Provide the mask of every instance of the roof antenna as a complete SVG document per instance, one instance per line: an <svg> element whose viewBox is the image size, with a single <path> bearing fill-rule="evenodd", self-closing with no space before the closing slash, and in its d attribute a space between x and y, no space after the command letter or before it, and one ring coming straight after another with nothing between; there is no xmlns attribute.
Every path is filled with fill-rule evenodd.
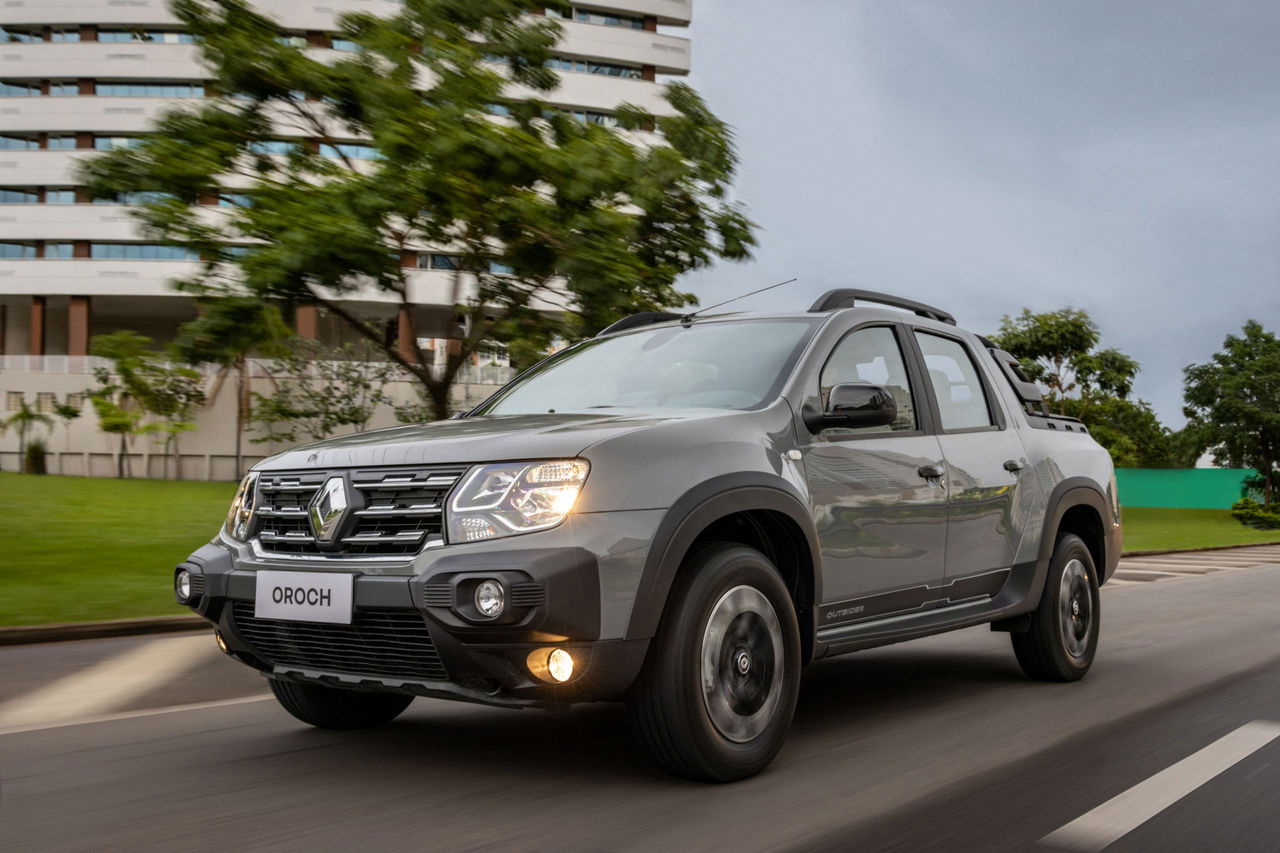
<svg viewBox="0 0 1280 853"><path fill-rule="evenodd" d="M696 315L748 297L769 290L791 283L799 279L793 276L793 278L731 298L704 308L700 308L681 317L681 322L690 322Z"/></svg>

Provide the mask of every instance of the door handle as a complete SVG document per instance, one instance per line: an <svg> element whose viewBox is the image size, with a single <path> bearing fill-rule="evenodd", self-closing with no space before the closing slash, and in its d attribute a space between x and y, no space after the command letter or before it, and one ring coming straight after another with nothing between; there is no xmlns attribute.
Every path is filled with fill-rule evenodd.
<svg viewBox="0 0 1280 853"><path fill-rule="evenodd" d="M932 464L926 464L921 466L917 469L917 473L923 478L927 480L935 479L939 479L944 476L944 472L940 466Z"/></svg>
<svg viewBox="0 0 1280 853"><path fill-rule="evenodd" d="M1003 465L1004 469L1012 473L1016 473L1024 468L1024 464L1020 461L1015 459L1011 459L1004 462Z"/></svg>

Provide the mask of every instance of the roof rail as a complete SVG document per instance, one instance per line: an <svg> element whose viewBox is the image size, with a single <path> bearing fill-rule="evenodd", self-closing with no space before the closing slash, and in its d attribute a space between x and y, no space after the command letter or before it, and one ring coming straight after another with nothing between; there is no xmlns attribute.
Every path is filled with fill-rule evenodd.
<svg viewBox="0 0 1280 853"><path fill-rule="evenodd" d="M597 333L596 337L599 337L637 327L681 319L686 315L679 313L656 311L646 311L632 314L619 320Z"/></svg>
<svg viewBox="0 0 1280 853"><path fill-rule="evenodd" d="M808 310L812 313L817 313L852 307L855 303L864 301L877 303L907 310L926 318L956 326L956 320L951 314L940 309L918 302L878 292L855 289L835 289L829 291L819 298Z"/></svg>

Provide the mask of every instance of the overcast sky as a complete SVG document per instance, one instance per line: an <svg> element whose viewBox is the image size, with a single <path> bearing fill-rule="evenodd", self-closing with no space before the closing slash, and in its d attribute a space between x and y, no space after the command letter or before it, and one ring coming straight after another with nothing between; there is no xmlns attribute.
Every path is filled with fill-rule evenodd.
<svg viewBox="0 0 1280 853"><path fill-rule="evenodd" d="M706 304L796 275L801 281L741 304L745 307L804 306L831 287L856 286L900 294L949 309L966 329L994 332L1002 314L1071 306L1087 309L1101 326L1104 346L1116 346L1142 363L1136 389L1169 424L1181 426L1181 367L1206 358L1251 316L1280 333L1280 3L1161 0L693 0L693 83L735 131L742 163L735 190L759 226L757 258L745 266L725 264L682 280Z"/></svg>

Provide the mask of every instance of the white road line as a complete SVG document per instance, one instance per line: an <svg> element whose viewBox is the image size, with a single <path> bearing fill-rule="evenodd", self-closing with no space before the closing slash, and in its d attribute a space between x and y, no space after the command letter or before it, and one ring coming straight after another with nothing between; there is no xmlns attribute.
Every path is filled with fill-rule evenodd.
<svg viewBox="0 0 1280 853"><path fill-rule="evenodd" d="M0 729L19 727L90 717L111 711L165 683L199 663L213 648L212 639L205 635L191 637L156 639L0 704Z"/></svg>
<svg viewBox="0 0 1280 853"><path fill-rule="evenodd" d="M158 708L116 713L46 724L42 724L0 729L0 736L99 723L180 712L189 712L263 701L272 698L269 694L180 705L167 706Z"/></svg>
<svg viewBox="0 0 1280 853"><path fill-rule="evenodd" d="M1243 726L1062 827L1041 840L1041 844L1077 851L1099 851L1280 736L1280 722L1254 721Z"/></svg>

